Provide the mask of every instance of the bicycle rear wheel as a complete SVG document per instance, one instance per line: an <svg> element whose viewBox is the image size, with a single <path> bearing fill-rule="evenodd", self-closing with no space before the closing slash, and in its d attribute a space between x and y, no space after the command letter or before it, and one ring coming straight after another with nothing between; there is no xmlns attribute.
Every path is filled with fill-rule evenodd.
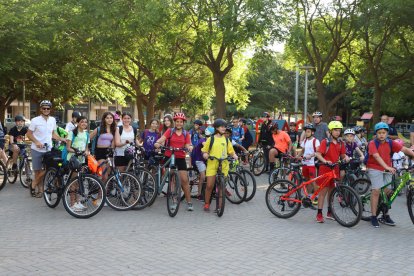
<svg viewBox="0 0 414 276"><path fill-rule="evenodd" d="M155 179L154 178L150 171L141 167L135 171L135 175L139 181L141 186L141 195L137 204L138 205L135 205L134 209L140 210L145 208L151 205L155 200L157 195Z"/></svg>
<svg viewBox="0 0 414 276"><path fill-rule="evenodd" d="M368 179L362 178L358 178L349 185L360 195L363 195L367 193L369 190L371 186L371 181Z"/></svg>
<svg viewBox="0 0 414 276"><path fill-rule="evenodd" d="M245 200L247 202L251 200L255 196L256 190L256 186L257 186L255 177L254 176L250 171L244 169L240 171L240 173L243 177L246 183L246 188L247 192Z"/></svg>
<svg viewBox="0 0 414 276"><path fill-rule="evenodd" d="M16 182L18 174L17 165L15 169L13 169L13 161L11 157L7 160L6 165L7 175L7 179L8 183L13 184Z"/></svg>
<svg viewBox="0 0 414 276"><path fill-rule="evenodd" d="M188 168L187 171L188 172L189 184L190 193L192 198L197 198L197 196L199 193L198 189L199 179L199 173L196 169L192 168ZM181 201L185 199L185 196L183 192L181 196Z"/></svg>
<svg viewBox="0 0 414 276"><path fill-rule="evenodd" d="M57 169L53 167L49 167L51 168L48 168L45 174L43 184L44 188L43 197L47 206L51 208L55 208L59 203L61 199L63 190L61 184L62 186L61 180L56 176L57 174Z"/></svg>
<svg viewBox="0 0 414 276"><path fill-rule="evenodd" d="M274 181L279 180L292 180L288 178L290 172L289 168L285 168L285 167L283 168L276 168L269 174L269 178L268 179L269 185L273 183Z"/></svg>
<svg viewBox="0 0 414 276"><path fill-rule="evenodd" d="M412 222L414 225L414 188L411 186L409 186L409 189L407 195L407 206L409 215Z"/></svg>
<svg viewBox="0 0 414 276"><path fill-rule="evenodd" d="M221 176L217 176L216 181L215 190L216 188L216 195L215 193L216 201L216 212L218 217L220 217L223 215L224 211L226 198L225 191L225 184L224 177L220 175Z"/></svg>
<svg viewBox="0 0 414 276"><path fill-rule="evenodd" d="M171 170L169 176L168 184L167 197L167 207L168 213L170 217L174 217L178 212L179 207L181 199L181 185L178 173L176 170Z"/></svg>
<svg viewBox="0 0 414 276"><path fill-rule="evenodd" d="M5 187L7 180L7 175L6 168L2 162L0 160L0 190L1 190Z"/></svg>
<svg viewBox="0 0 414 276"><path fill-rule="evenodd" d="M65 188L63 194L63 204L67 212L74 217L79 218L89 218L99 213L104 205L105 199L105 191L102 183L96 176L87 174L81 176L82 181L80 184L77 177L70 180L68 185Z"/></svg>
<svg viewBox="0 0 414 276"><path fill-rule="evenodd" d="M243 202L245 200L247 193L246 183L243 177L239 173L235 172L229 172L229 174L226 178L225 185L225 191L226 197L231 203L235 204L239 204Z"/></svg>
<svg viewBox="0 0 414 276"><path fill-rule="evenodd" d="M259 176L260 175L264 172L266 164L265 158L263 152L259 152L253 159L252 171L255 176Z"/></svg>
<svg viewBox="0 0 414 276"><path fill-rule="evenodd" d="M300 209L301 203L293 201L296 200L300 200L300 195L298 189L294 192L286 199L280 199L284 195L295 188L295 186L292 182L285 180L277 180L269 186L266 192L266 204L270 212L276 216L280 218L289 218L295 215Z"/></svg>
<svg viewBox="0 0 414 276"><path fill-rule="evenodd" d="M119 172L121 173L116 173L109 177L105 185L106 189L106 201L108 205L112 208L116 210L123 211L128 210L134 207L138 204L141 194L141 187L140 182L134 174L126 172Z"/></svg>
<svg viewBox="0 0 414 276"><path fill-rule="evenodd" d="M334 188L331 194L329 200L333 216L339 224L345 227L352 227L356 225L360 221L362 214L362 205L360 197L356 191L352 188L348 186L339 185Z"/></svg>
<svg viewBox="0 0 414 276"><path fill-rule="evenodd" d="M25 157L24 163L19 173L19 177L21 185L25 188L29 188L29 187L32 183L33 171L31 161L30 161L26 158Z"/></svg>

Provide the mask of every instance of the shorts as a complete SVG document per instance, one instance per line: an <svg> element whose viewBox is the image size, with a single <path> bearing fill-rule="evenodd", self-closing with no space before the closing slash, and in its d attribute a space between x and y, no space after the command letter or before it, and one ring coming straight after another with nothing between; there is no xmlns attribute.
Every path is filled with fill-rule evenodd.
<svg viewBox="0 0 414 276"><path fill-rule="evenodd" d="M368 175L371 182L371 190L375 189L375 190L379 189L392 181L392 175L389 173L385 173L385 172L373 169L368 169Z"/></svg>
<svg viewBox="0 0 414 276"><path fill-rule="evenodd" d="M34 171L44 170L43 169L43 156L47 153L45 152L40 152L33 149L31 150L32 162L32 167Z"/></svg>
<svg viewBox="0 0 414 276"><path fill-rule="evenodd" d="M175 158L175 165L178 171L188 170L187 169L187 163L185 158Z"/></svg>
<svg viewBox="0 0 414 276"><path fill-rule="evenodd" d="M303 166L302 169L302 173L303 177L307 179L311 179L316 177L316 170L315 166Z"/></svg>
<svg viewBox="0 0 414 276"><path fill-rule="evenodd" d="M319 170L318 176L320 176L328 172L331 172L332 169L329 167L322 165L320 165ZM339 167L337 165L334 169L338 177L339 177L340 173ZM325 187L329 187L334 188L334 180L332 179L328 185ZM317 182L319 186L323 183L324 179L320 180L317 181Z"/></svg>
<svg viewBox="0 0 414 276"><path fill-rule="evenodd" d="M95 156L96 160L108 159L107 158L108 148L95 148Z"/></svg>
<svg viewBox="0 0 414 276"><path fill-rule="evenodd" d="M206 176L216 176L217 174L219 162L218 160L210 160L210 158L207 162ZM222 173L226 176L228 175L229 169L229 162L226 160L222 162Z"/></svg>
<svg viewBox="0 0 414 276"><path fill-rule="evenodd" d="M205 172L206 170L206 166L205 162L201 161L196 161L195 163L197 168L199 172Z"/></svg>
<svg viewBox="0 0 414 276"><path fill-rule="evenodd" d="M115 156L115 165L118 166L126 166L128 165L130 160L127 157L123 156Z"/></svg>

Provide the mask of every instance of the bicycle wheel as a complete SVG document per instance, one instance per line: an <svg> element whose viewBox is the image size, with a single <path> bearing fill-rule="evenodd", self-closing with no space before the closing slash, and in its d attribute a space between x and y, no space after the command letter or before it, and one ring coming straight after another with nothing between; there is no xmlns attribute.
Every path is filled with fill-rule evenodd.
<svg viewBox="0 0 414 276"><path fill-rule="evenodd" d="M293 216L300 210L301 204L300 202L296 202L293 200L300 200L300 195L298 189L290 195L289 198L281 199L286 193L294 189L295 185L291 182L287 180L277 180L269 186L266 192L266 204L270 212L276 216L280 218L289 218Z"/></svg>
<svg viewBox="0 0 414 276"><path fill-rule="evenodd" d="M155 200L157 195L155 179L154 178L150 171L148 171L148 170L141 167L135 171L135 175L139 181L141 186L141 195L137 204L138 205L135 205L134 209L141 210L151 205Z"/></svg>
<svg viewBox="0 0 414 276"><path fill-rule="evenodd" d="M199 193L198 189L199 177L199 173L196 169L192 168L188 168L190 169L187 169L188 173L189 183L190 193L192 198L197 198L198 193ZM181 201L185 199L185 196L183 192L181 196Z"/></svg>
<svg viewBox="0 0 414 276"><path fill-rule="evenodd" d="M251 172L244 169L240 171L240 173L243 177L246 183L246 190L247 192L245 200L247 202L251 200L255 195L256 191L256 186L257 186L255 177L254 176Z"/></svg>
<svg viewBox="0 0 414 276"><path fill-rule="evenodd" d="M30 161L26 158L24 161L24 163L20 170L19 175L20 182L23 187L25 188L29 188L29 187L32 183L33 171L31 161Z"/></svg>
<svg viewBox="0 0 414 276"><path fill-rule="evenodd" d="M18 173L17 166L14 170L13 167L13 162L12 158L9 158L6 163L7 179L8 183L13 184L15 183L17 179Z"/></svg>
<svg viewBox="0 0 414 276"><path fill-rule="evenodd" d="M226 197L231 203L235 204L239 204L243 202L245 200L247 193L246 183L243 177L239 173L235 172L229 172L229 174L226 178L225 185L225 191Z"/></svg>
<svg viewBox="0 0 414 276"><path fill-rule="evenodd" d="M216 200L216 213L218 217L221 217L222 216L224 212L226 196L225 193L225 184L224 177L221 175L216 177L216 186L215 184L216 191L216 196L215 194Z"/></svg>
<svg viewBox="0 0 414 276"><path fill-rule="evenodd" d="M368 179L362 178L358 178L349 185L360 195L363 195L367 193L369 190L371 186L371 181Z"/></svg>
<svg viewBox="0 0 414 276"><path fill-rule="evenodd" d="M253 159L253 169L252 171L255 176L259 176L260 175L264 172L265 168L265 159L264 154L263 152L259 152Z"/></svg>
<svg viewBox="0 0 414 276"><path fill-rule="evenodd" d="M407 206L409 215L412 222L414 225L414 188L412 188L411 185L407 194Z"/></svg>
<svg viewBox="0 0 414 276"><path fill-rule="evenodd" d="M365 221L370 221L371 219L372 214L371 209L371 194L367 194L361 197L362 208L362 212L361 219Z"/></svg>
<svg viewBox="0 0 414 276"><path fill-rule="evenodd" d="M168 213L170 217L174 217L178 212L179 207L181 199L181 185L178 173L176 170L171 170L169 176L168 184L167 197L167 207Z"/></svg>
<svg viewBox="0 0 414 276"><path fill-rule="evenodd" d="M112 208L116 210L123 211L128 210L134 207L138 204L140 198L141 192L141 187L140 182L134 174L126 172L119 172L121 173L116 173L110 176L105 184L106 192L106 201L108 205Z"/></svg>
<svg viewBox="0 0 414 276"><path fill-rule="evenodd" d="M290 169L288 168L282 167L284 168L276 168L269 174L269 178L268 179L269 185L273 183L274 181L279 180L290 180L292 179L288 179L289 173L290 173Z"/></svg>
<svg viewBox="0 0 414 276"><path fill-rule="evenodd" d="M59 171L55 168L51 167L47 169L47 170L44 177L43 184L44 188L43 197L47 206L51 208L55 208L59 203L61 199L62 195L62 186L61 179L57 177L57 172Z"/></svg>
<svg viewBox="0 0 414 276"><path fill-rule="evenodd" d="M104 205L105 199L105 191L102 183L96 176L87 174L88 175L81 175L81 184L77 177L70 180L68 185L65 188L63 194L63 204L67 212L71 215L77 218L89 218L97 214L101 210Z"/></svg>
<svg viewBox="0 0 414 276"><path fill-rule="evenodd" d="M360 197L356 191L352 188L348 186L339 185L334 188L331 194L329 200L333 216L339 224L345 227L352 227L356 225L360 221L362 214L362 205Z"/></svg>
<svg viewBox="0 0 414 276"><path fill-rule="evenodd" d="M2 190L5 186L7 181L6 168L2 162L0 160L0 190Z"/></svg>

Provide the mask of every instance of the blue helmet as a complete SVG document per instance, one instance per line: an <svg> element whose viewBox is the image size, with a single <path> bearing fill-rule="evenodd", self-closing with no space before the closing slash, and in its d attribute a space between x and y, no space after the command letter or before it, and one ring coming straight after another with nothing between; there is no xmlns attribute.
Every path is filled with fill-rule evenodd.
<svg viewBox="0 0 414 276"><path fill-rule="evenodd" d="M380 122L376 124L374 128L374 130L375 134L378 130L383 129L387 130L387 132L389 131L389 127L388 124L387 124L383 122Z"/></svg>
<svg viewBox="0 0 414 276"><path fill-rule="evenodd" d="M204 132L206 136L210 136L214 134L215 129L212 127L210 126L206 128Z"/></svg>

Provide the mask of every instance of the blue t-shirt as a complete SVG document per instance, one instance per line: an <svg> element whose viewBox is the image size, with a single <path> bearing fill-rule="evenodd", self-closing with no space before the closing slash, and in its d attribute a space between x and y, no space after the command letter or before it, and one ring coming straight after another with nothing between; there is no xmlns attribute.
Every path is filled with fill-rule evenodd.
<svg viewBox="0 0 414 276"><path fill-rule="evenodd" d="M233 127L232 130L232 141L234 141L239 144L242 142L240 140L244 134L244 131L242 127Z"/></svg>
<svg viewBox="0 0 414 276"><path fill-rule="evenodd" d="M154 150L154 144L161 136L160 134L156 132L152 132L148 130L146 130L141 134L141 138L143 141L143 146L147 155Z"/></svg>

